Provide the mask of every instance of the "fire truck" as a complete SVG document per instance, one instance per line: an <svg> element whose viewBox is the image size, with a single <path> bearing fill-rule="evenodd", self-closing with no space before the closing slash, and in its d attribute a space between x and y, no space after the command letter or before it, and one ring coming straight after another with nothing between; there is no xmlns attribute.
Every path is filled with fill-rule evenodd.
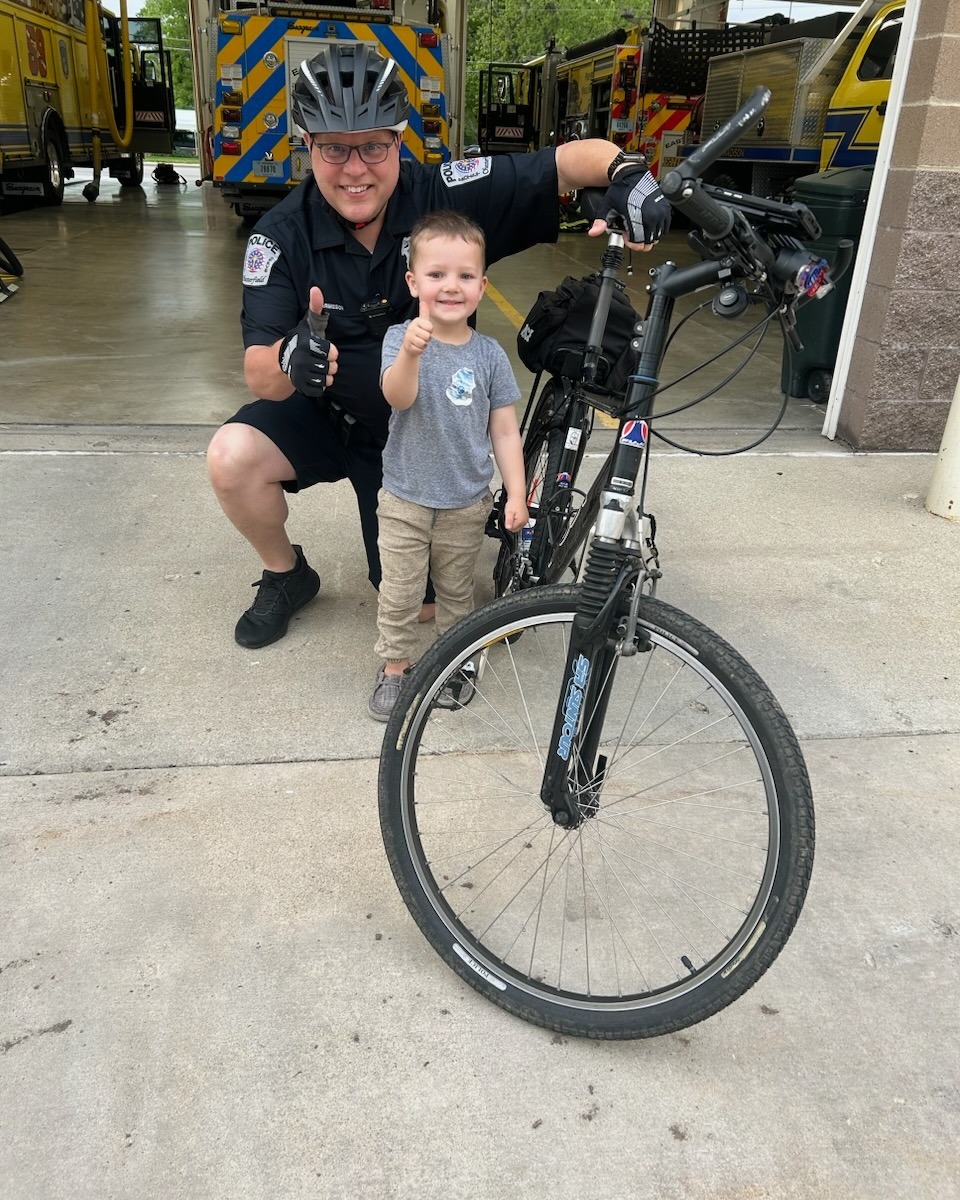
<svg viewBox="0 0 960 1200"><path fill-rule="evenodd" d="M763 44L764 25L737 25L714 29L675 30L655 21L647 28L620 29L559 54L551 44L544 55L526 64L490 64L481 80L478 120L479 143L483 153L556 144L579 138L604 138L627 150L643 150L653 174L658 174L664 155L674 165L705 88L708 62L713 56Z"/></svg>
<svg viewBox="0 0 960 1200"><path fill-rule="evenodd" d="M93 168L95 177L82 191L91 202L98 196L101 171L105 168L124 186L138 186L143 178L143 152L170 153L175 124L173 86L168 52L163 49L159 20L140 18L125 21L101 8L94 0L0 0L0 194L36 203L60 205L66 180L74 176L76 167Z"/></svg>
<svg viewBox="0 0 960 1200"><path fill-rule="evenodd" d="M772 100L759 124L745 133L714 166L710 179L724 186L765 195L784 192L798 177L836 167L867 167L876 161L904 13L903 2L879 4L874 0L865 0L854 13L839 12L774 29L763 47L724 55L711 61L703 104L702 137L707 137L734 112L757 84L764 83L772 89Z"/></svg>
<svg viewBox="0 0 960 1200"><path fill-rule="evenodd" d="M400 154L424 162L443 162L460 156L463 101L461 54L465 33L465 2L432 0L343 0L335 6L273 0L190 0L196 106L201 143L201 182L210 181L241 218L251 223L310 173L309 152L292 117L291 100L301 63L313 56L322 42L363 40L375 43L383 54L397 61L411 99L412 113Z"/></svg>

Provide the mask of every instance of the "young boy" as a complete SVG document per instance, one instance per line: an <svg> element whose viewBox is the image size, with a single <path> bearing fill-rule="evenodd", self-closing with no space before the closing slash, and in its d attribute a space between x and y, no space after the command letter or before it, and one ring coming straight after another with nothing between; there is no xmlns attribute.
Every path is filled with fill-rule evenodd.
<svg viewBox="0 0 960 1200"><path fill-rule="evenodd" d="M419 299L419 317L388 329L382 348L381 385L391 411L388 440L383 453L383 487L378 495L379 545L383 574L379 592L377 654L384 658L368 708L373 719L386 722L399 694L401 681L416 646L418 617L429 570L437 595L436 623L439 636L472 610L474 573L492 500L489 486L493 473L490 444L506 490L505 525L517 531L527 522L525 472L515 404L521 396L506 354L496 342L468 326L486 287L484 234L474 222L454 210L439 210L419 220L411 232L406 282L413 297Z"/></svg>

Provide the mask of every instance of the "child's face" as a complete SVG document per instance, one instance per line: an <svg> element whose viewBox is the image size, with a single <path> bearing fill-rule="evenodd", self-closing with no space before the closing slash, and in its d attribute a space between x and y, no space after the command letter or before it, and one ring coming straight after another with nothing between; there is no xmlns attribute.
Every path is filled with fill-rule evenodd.
<svg viewBox="0 0 960 1200"><path fill-rule="evenodd" d="M407 272L406 279L412 295L420 300L430 320L441 325L463 324L475 311L484 292L486 284L480 247L459 237L436 236L421 241L414 259L412 270Z"/></svg>

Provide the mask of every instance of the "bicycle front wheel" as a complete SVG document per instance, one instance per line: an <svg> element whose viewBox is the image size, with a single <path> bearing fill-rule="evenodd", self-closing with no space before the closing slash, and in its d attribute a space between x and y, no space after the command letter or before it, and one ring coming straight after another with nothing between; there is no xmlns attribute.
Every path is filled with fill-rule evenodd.
<svg viewBox="0 0 960 1200"><path fill-rule="evenodd" d="M808 887L813 858L814 820L809 782L797 740L772 694L737 652L699 622L657 600L641 600L637 653L617 657L585 821L575 831L556 826L540 798L540 784L561 688L578 588L555 586L525 591L484 606L445 635L415 668L386 729L380 771L380 819L387 855L403 899L431 945L458 974L490 1000L526 1020L564 1033L604 1038L647 1037L682 1029L715 1013L744 993L773 962L794 927Z"/></svg>

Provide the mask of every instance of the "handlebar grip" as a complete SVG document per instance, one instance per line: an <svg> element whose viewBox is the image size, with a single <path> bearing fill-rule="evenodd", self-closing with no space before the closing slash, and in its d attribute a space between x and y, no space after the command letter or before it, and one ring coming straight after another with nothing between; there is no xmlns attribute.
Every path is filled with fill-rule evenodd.
<svg viewBox="0 0 960 1200"><path fill-rule="evenodd" d="M771 96L770 89L761 86L756 88L747 102L705 142L660 181L661 190L672 206L685 215L711 239L721 239L730 234L735 221L734 209L720 203L703 190L699 176L753 125L757 122L769 103Z"/></svg>
<svg viewBox="0 0 960 1200"><path fill-rule="evenodd" d="M721 239L727 236L733 228L735 220L734 209L720 203L703 190L701 181L697 179L688 180L683 178L678 170L671 170L661 182L661 190L672 206L682 213L710 239Z"/></svg>
<svg viewBox="0 0 960 1200"><path fill-rule="evenodd" d="M684 178L691 179L699 176L752 127L757 124L769 104L771 97L771 90L761 85L756 88L741 108L680 164L678 170Z"/></svg>

